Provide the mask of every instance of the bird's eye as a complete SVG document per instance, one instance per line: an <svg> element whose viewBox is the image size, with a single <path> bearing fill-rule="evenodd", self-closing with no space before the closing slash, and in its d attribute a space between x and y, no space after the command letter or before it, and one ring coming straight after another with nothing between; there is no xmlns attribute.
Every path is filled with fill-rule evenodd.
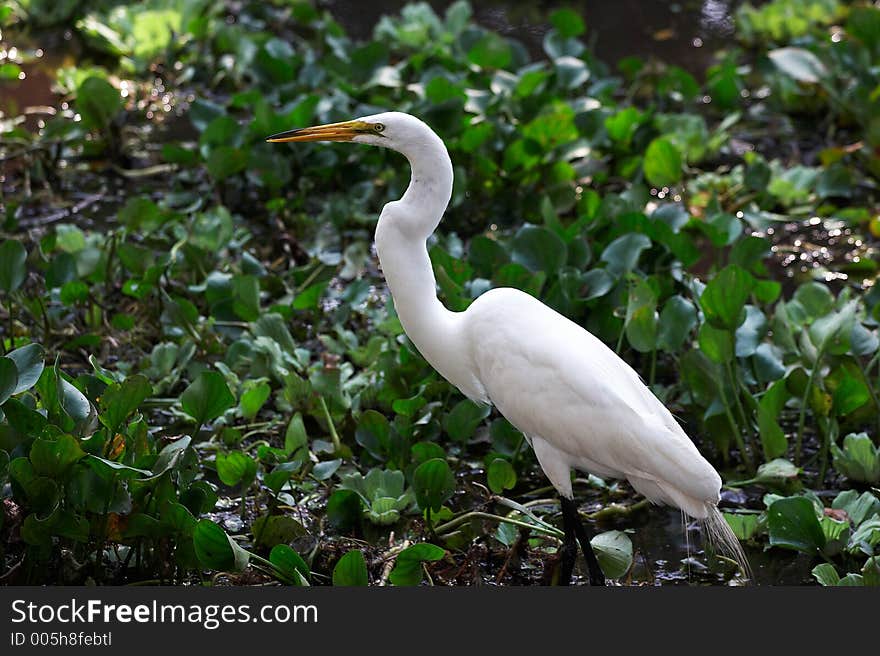
<svg viewBox="0 0 880 656"><path fill-rule="evenodd" d="M375 123L373 127L374 131L380 133L384 131L385 127L385 125L381 123Z"/></svg>

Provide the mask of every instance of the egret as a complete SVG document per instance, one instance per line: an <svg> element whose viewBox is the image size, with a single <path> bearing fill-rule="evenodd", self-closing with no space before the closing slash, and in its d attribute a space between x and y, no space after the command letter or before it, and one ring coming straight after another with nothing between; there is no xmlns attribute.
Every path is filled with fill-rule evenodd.
<svg viewBox="0 0 880 656"><path fill-rule="evenodd" d="M426 241L439 225L453 189L453 166L442 139L420 119L402 112L386 112L344 122L289 130L266 138L271 143L326 141L359 143L389 148L406 156L411 168L411 180L402 198L384 205L374 233L380 264L404 331L428 363L471 400L492 405L526 437L547 477L560 495L564 531L559 582L569 584L579 543L586 559L590 585L604 585L604 577L590 543L590 535L580 518L573 496L571 473L572 468L602 477L626 479L634 489L655 503L673 506L702 523L711 542L737 561L746 576L749 568L739 542L717 508L722 480L670 413L626 362L589 332L525 292L511 288L494 288L482 294L463 312L451 312L439 301Z"/></svg>

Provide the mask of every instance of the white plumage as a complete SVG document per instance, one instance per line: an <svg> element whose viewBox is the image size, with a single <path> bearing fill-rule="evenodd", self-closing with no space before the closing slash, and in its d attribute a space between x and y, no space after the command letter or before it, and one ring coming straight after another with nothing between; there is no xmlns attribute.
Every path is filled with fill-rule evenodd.
<svg viewBox="0 0 880 656"><path fill-rule="evenodd" d="M651 501L676 506L695 519L706 521L711 538L748 570L738 542L717 510L721 479L665 407L643 383L635 371L592 334L524 292L508 288L492 289L475 300L465 312L448 311L436 297L436 284L425 242L438 225L452 193L453 169L444 143L425 123L407 114L389 112L339 124L290 131L274 137L270 141L353 141L391 148L407 156L412 169L411 182L402 199L385 205L376 228L377 253L404 330L428 362L469 398L491 404L528 438L546 475L563 498L572 499L571 469L578 469L603 477L624 478Z"/></svg>

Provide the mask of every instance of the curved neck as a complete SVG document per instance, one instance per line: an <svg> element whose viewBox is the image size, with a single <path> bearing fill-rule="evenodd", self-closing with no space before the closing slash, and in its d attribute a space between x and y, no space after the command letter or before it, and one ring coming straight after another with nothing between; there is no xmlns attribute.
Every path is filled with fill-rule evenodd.
<svg viewBox="0 0 880 656"><path fill-rule="evenodd" d="M453 169L445 146L436 134L426 128L425 135L402 152L409 161L412 171L410 183L402 198L386 205L381 214L376 229L377 253L399 317L405 332L428 362L455 384L457 375L450 368L455 346L455 314L445 308L436 296L436 282L426 247L426 241L439 223L451 197L453 177Z"/></svg>

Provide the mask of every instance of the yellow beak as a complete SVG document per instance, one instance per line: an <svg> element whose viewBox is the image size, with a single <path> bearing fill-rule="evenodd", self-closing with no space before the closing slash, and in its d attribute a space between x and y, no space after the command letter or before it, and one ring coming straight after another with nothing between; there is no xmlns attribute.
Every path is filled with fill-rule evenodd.
<svg viewBox="0 0 880 656"><path fill-rule="evenodd" d="M276 143L322 141L350 141L358 134L371 131L371 126L363 121L349 121L304 128L297 128L273 135L267 138L267 142Z"/></svg>

